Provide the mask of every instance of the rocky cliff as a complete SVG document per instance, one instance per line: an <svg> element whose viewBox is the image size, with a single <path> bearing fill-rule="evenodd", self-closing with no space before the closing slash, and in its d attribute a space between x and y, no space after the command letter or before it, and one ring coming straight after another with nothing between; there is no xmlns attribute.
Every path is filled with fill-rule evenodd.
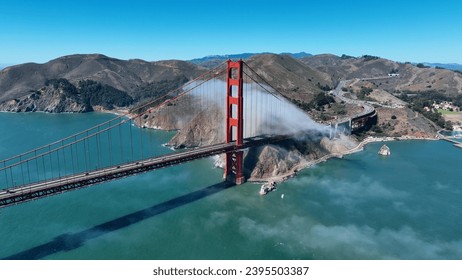
<svg viewBox="0 0 462 280"><path fill-rule="evenodd" d="M31 90L28 95L16 98L12 100L0 102L0 111L18 112L39 111L55 113L68 112L78 113L92 111L95 105L106 110L110 110L116 107L123 107L128 106L133 103L133 98L124 92L107 85L103 85L97 82L90 80L80 81L76 86L65 79L53 79L46 82L44 86L37 90Z"/></svg>
<svg viewBox="0 0 462 280"><path fill-rule="evenodd" d="M328 154L329 151L320 145L321 135L315 132L311 135L307 135L306 139L292 140L287 140L282 142L250 149L245 158L244 163L244 167L246 175L249 179L258 181L263 180L271 180L278 181L295 173L303 167L307 165L309 161L314 160Z"/></svg>
<svg viewBox="0 0 462 280"><path fill-rule="evenodd" d="M292 176L300 170L317 162L321 159L331 156L342 156L343 153L355 147L358 143L346 136L336 139L330 139L318 131L312 131L309 134L305 134L303 138L297 138L285 141L272 145L268 145L250 149L246 155L244 164L246 175L250 181L280 181Z"/></svg>
<svg viewBox="0 0 462 280"><path fill-rule="evenodd" d="M32 112L39 111L53 113L69 112L78 113L92 111L92 108L81 102L79 96L74 96L68 95L63 88L55 88L51 86L46 86L25 96L1 103L0 104L0 111L15 112Z"/></svg>
<svg viewBox="0 0 462 280"><path fill-rule="evenodd" d="M217 122L213 120L216 120L224 119L223 111L219 107L215 106L207 110L202 110L189 122L167 143L168 145L176 148L187 147L204 146L213 144L222 143L224 138L225 127L224 122Z"/></svg>

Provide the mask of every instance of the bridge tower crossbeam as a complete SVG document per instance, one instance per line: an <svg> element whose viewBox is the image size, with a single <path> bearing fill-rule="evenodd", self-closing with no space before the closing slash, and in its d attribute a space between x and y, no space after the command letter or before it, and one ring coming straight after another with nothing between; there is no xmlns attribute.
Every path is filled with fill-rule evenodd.
<svg viewBox="0 0 462 280"><path fill-rule="evenodd" d="M239 147L243 145L244 124L243 115L243 61L241 60L234 62L228 59L227 64L227 71L226 116L226 143L230 143L235 142L236 147ZM226 153L224 176L224 180L233 182L238 185L245 182L245 178L243 170L243 151L236 151L238 150Z"/></svg>

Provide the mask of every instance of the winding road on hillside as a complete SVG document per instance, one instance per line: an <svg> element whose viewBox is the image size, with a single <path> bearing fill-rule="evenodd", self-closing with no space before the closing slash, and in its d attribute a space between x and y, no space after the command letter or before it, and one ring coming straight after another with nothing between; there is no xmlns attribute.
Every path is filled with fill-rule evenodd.
<svg viewBox="0 0 462 280"><path fill-rule="evenodd" d="M357 100L351 99L344 96L344 93L342 89L343 87L344 89L347 84L353 80L343 80L338 83L338 84L336 88L330 92L331 94L347 104L353 104L363 108L363 111L357 114L340 119L337 123L343 123L347 121L367 115L373 112L376 109L371 105L366 102L367 101Z"/></svg>

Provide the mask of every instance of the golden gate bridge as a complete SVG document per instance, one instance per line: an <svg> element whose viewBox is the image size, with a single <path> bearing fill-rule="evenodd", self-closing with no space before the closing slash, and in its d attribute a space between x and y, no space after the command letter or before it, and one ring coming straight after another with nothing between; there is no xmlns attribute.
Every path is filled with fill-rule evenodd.
<svg viewBox="0 0 462 280"><path fill-rule="evenodd" d="M245 182L243 167L244 150L254 146L277 142L289 138L295 132L284 124L288 116L299 109L289 102L263 78L243 61L229 61L189 82L181 87L157 98L122 115L88 129L46 145L0 161L0 208L105 182L214 155L225 154L224 179L236 184L241 184ZM190 132L195 148L179 149L167 154L156 150L152 133L143 133L139 127L157 128ZM202 133L194 119L199 118L212 128ZM307 122L312 121L305 115Z"/></svg>

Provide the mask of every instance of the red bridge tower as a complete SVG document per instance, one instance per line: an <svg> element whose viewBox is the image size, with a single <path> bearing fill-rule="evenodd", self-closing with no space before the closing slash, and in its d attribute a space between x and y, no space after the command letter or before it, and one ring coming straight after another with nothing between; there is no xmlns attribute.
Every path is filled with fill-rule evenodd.
<svg viewBox="0 0 462 280"><path fill-rule="evenodd" d="M227 83L226 126L226 143L230 143L235 141L237 149L243 144L243 94L243 61L241 60L234 62L228 59L227 64ZM245 177L243 171L243 151L234 151L226 154L226 163L224 173L225 180L233 182L239 185L245 182Z"/></svg>

